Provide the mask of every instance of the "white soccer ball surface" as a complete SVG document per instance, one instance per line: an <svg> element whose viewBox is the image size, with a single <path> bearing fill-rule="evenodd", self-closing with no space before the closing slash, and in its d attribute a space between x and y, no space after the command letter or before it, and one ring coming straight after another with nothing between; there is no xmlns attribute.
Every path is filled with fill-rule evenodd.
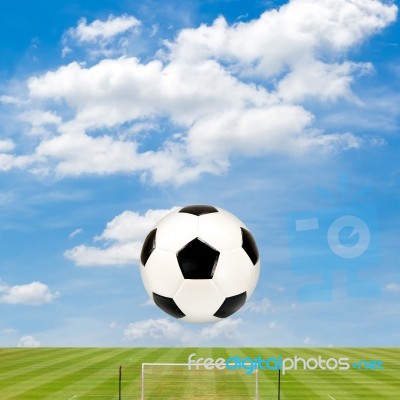
<svg viewBox="0 0 400 400"><path fill-rule="evenodd" d="M255 240L247 227L232 214L220 208L204 205L192 205L173 211L163 218L147 236L142 247L140 268L144 287L157 306L171 316L193 323L199 323L217 321L230 316L241 308L251 296L257 284L260 268L259 254Z"/></svg>

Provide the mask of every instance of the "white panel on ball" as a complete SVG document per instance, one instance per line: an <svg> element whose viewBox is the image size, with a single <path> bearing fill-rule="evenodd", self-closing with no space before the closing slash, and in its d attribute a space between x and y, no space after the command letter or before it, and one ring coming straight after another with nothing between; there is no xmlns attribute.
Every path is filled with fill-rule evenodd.
<svg viewBox="0 0 400 400"><path fill-rule="evenodd" d="M242 241L240 226L237 219L227 212L217 212L219 213L214 213L203 215L199 217L199 226L198 231L199 237L220 252L230 250L241 247Z"/></svg>
<svg viewBox="0 0 400 400"><path fill-rule="evenodd" d="M240 247L238 249L226 252L222 252L219 257L218 264L213 277L213 280L221 291L227 297L233 296L241 293L247 291L252 281L253 273L255 267L244 250Z"/></svg>
<svg viewBox="0 0 400 400"><path fill-rule="evenodd" d="M186 213L173 212L162 219L157 225L157 231L156 244L157 248L163 248L161 249L172 251L176 253L179 250L192 240L197 237L198 231L198 217L194 215Z"/></svg>
<svg viewBox="0 0 400 400"><path fill-rule="evenodd" d="M179 320L191 323L197 323L195 324L214 322L221 321L221 318L215 317L212 315L208 316L207 319L200 318L190 315L188 315Z"/></svg>
<svg viewBox="0 0 400 400"><path fill-rule="evenodd" d="M252 276L247 292L248 298L251 296L255 289L259 278L260 270L260 261L258 261L253 267L253 272Z"/></svg>
<svg viewBox="0 0 400 400"><path fill-rule="evenodd" d="M185 280L180 287L174 297L174 300L178 306L186 316L184 320L195 323L208 322L220 320L212 315L219 309L225 299L226 298L211 279L206 279L204 280Z"/></svg>
<svg viewBox="0 0 400 400"><path fill-rule="evenodd" d="M225 210L218 207L217 208L218 210L221 214L229 216L232 219L237 223L239 227L242 227L248 230L250 229L245 225L243 221L242 221L237 217L233 214Z"/></svg>
<svg viewBox="0 0 400 400"><path fill-rule="evenodd" d="M150 287L150 285L146 276L145 266L144 268L142 264L140 267L140 269L143 285L144 287L149 296L152 297L152 291Z"/></svg>
<svg viewBox="0 0 400 400"><path fill-rule="evenodd" d="M157 247L152 253L144 268L151 292L155 292L161 296L172 297L174 295L184 279L177 260L175 253L161 249Z"/></svg>

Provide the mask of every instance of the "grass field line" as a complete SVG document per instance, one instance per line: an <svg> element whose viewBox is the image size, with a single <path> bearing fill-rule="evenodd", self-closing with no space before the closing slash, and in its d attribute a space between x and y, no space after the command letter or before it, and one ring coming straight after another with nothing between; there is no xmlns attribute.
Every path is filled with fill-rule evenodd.
<svg viewBox="0 0 400 400"><path fill-rule="evenodd" d="M335 400L332 396L328 394L328 396L330 399Z"/></svg>

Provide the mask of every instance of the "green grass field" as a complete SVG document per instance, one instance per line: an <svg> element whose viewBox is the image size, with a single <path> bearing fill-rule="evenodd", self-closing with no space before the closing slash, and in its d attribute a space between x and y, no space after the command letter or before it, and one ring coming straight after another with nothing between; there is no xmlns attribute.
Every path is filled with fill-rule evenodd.
<svg viewBox="0 0 400 400"><path fill-rule="evenodd" d="M384 371L362 371L352 368L347 371L290 371L281 376L281 399L313 400L318 399L333 400L364 399L389 399L394 400L400 398L400 349L350 348L267 348L94 348L70 348L0 349L0 400L16 399L21 400L118 400L118 386L119 366L122 365L122 399L141 399L141 363L186 363L189 354L196 353L198 357L228 358L232 356L253 357L260 355L265 358L278 356L311 358L320 355L326 359L333 357L349 357L351 362L363 359L369 360L376 359L383 361ZM171 368L145 367L145 399L199 400L204 399L253 399L255 395L255 375L246 375L242 372L217 371L219 370L190 372L183 368L179 372ZM277 399L278 372L274 371L259 371L258 376L259 399Z"/></svg>

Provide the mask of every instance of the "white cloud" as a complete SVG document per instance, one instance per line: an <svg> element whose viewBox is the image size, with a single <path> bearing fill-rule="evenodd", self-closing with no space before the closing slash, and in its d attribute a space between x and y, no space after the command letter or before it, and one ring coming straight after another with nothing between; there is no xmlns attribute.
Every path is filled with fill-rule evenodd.
<svg viewBox="0 0 400 400"><path fill-rule="evenodd" d="M52 302L52 301L59 296L59 292L53 292L44 284L36 281L29 284L11 286L3 285L5 284L0 285L0 302L11 304L34 305L39 305Z"/></svg>
<svg viewBox="0 0 400 400"><path fill-rule="evenodd" d="M315 60L305 60L301 63L299 63L278 83L278 93L280 97L289 102L297 102L312 97L317 97L324 101L328 100L333 101L342 96L352 99L353 97L350 86L353 82L355 73L365 74L368 71L372 71L372 65L368 63L353 63L349 62L328 64Z"/></svg>
<svg viewBox="0 0 400 400"><path fill-rule="evenodd" d="M240 318L236 319L232 319L228 318L217 322L211 326L203 328L200 332L199 335L202 339L207 340L213 340L217 338L221 338L232 339L237 338L239 334L238 332L238 328L242 321Z"/></svg>
<svg viewBox="0 0 400 400"><path fill-rule="evenodd" d="M135 123L131 126L125 131L123 132L123 136L127 137L131 135L136 135L145 132L160 130L160 126L157 124L153 122L137 122L139 123Z"/></svg>
<svg viewBox="0 0 400 400"><path fill-rule="evenodd" d="M312 122L313 116L300 107L292 105L277 105L264 108L254 108L247 110L234 110L202 119L192 126L188 140L188 148L191 154L199 158L207 156L213 159L224 159L231 153L241 152L250 155L257 155L266 152L277 152L281 153L290 152L297 153L299 149L303 150L306 145L300 143L314 140L311 136L298 135Z"/></svg>
<svg viewBox="0 0 400 400"><path fill-rule="evenodd" d="M254 300L249 300L251 301L247 302L245 306L247 310L253 313L258 314L264 315L274 310L274 307L270 299L266 298L264 298L258 301Z"/></svg>
<svg viewBox="0 0 400 400"><path fill-rule="evenodd" d="M116 322L111 322L109 326L111 330L112 329L115 329L119 327L118 323Z"/></svg>
<svg viewBox="0 0 400 400"><path fill-rule="evenodd" d="M61 56L64 58L74 53L75 45L84 49L90 57L95 58L101 56L110 57L114 57L118 55L126 55L133 38L137 36L141 22L133 16L127 15L117 16L110 15L106 20L97 19L90 23L84 18L79 21L77 26L66 31L62 38L63 46Z"/></svg>
<svg viewBox="0 0 400 400"><path fill-rule="evenodd" d="M17 168L23 169L31 166L34 162L38 160L38 158L34 155L24 155L20 156L8 154L0 153L0 171L8 171L12 169Z"/></svg>
<svg viewBox="0 0 400 400"><path fill-rule="evenodd" d="M83 230L81 228L77 228L79 229L76 229L72 232L69 234L69 238L72 238L80 234L80 232L81 234Z"/></svg>
<svg viewBox="0 0 400 400"><path fill-rule="evenodd" d="M303 341L304 345L309 346L314 345L316 342L310 337L306 337Z"/></svg>
<svg viewBox="0 0 400 400"><path fill-rule="evenodd" d="M65 45L62 49L61 54L62 58L64 58L69 54L73 51L72 50L70 47L66 46ZM67 41L65 38L65 42Z"/></svg>
<svg viewBox="0 0 400 400"><path fill-rule="evenodd" d="M125 211L116 217L111 221L107 223L106 227L102 234L95 239L98 240L111 240L128 243L129 242L139 240L143 240L145 236L158 221L168 213L176 209L176 207L167 210L163 209L155 210L149 209L144 215L140 215L139 213L131 211Z"/></svg>
<svg viewBox="0 0 400 400"><path fill-rule="evenodd" d="M354 147L351 143L361 141L350 134L325 135L307 130L313 122L313 115L300 106L288 104L275 104L278 100L261 88L243 84L225 71L213 61L207 61L203 65L187 67L171 64L163 68L160 62L156 61L143 65L132 59L106 60L88 69L74 63L38 78L30 79L29 86L32 96L42 98L62 97L72 106L80 110L74 119L60 126L61 135L43 141L36 150L38 156L55 160L55 170L59 176L78 175L84 173L107 174L119 172L134 172L149 171L154 182L159 183L174 180L177 184L194 179L203 172L221 173L227 170L230 153L237 153L247 156L259 155L265 153L303 153L315 148L325 149ZM117 139L110 136L93 137L81 132L90 129L114 126L137 118L152 117L167 113L176 124L188 127L186 139L177 142L167 141L162 150L139 153L136 142ZM100 82L111 82L106 92L102 91ZM126 85L131 87L130 95L126 93Z"/></svg>
<svg viewBox="0 0 400 400"><path fill-rule="evenodd" d="M387 283L383 288L384 291L391 292L400 292L400 284L394 283Z"/></svg>
<svg viewBox="0 0 400 400"><path fill-rule="evenodd" d="M8 139L4 140L0 140L0 152L7 152L12 151L15 147L15 143L11 140Z"/></svg>
<svg viewBox="0 0 400 400"><path fill-rule="evenodd" d="M75 62L38 77L33 77L27 82L31 98L46 99L64 99L71 107L79 110L74 119L61 128L63 132L80 132L85 129L114 126L133 119L167 114L178 124L190 125L204 115L249 106L270 104L275 100L263 88L245 84L232 76L217 62L208 60L198 65L186 65L179 62L173 62L164 66L160 60L154 60L142 65L137 58L129 57L116 59L105 59L88 68Z"/></svg>
<svg viewBox="0 0 400 400"><path fill-rule="evenodd" d="M154 341L158 343L170 342L181 343L187 345L197 345L211 343L215 343L216 340L232 340L237 339L240 335L238 329L242 321L241 319L225 319L217 322L211 326L202 328L199 330L189 328L188 326L176 321L172 321L166 318L159 319L150 319L129 324L124 331L124 339L130 341L135 341L143 339Z"/></svg>
<svg viewBox="0 0 400 400"><path fill-rule="evenodd" d="M65 256L73 261L76 265L84 267L103 266L121 266L138 262L142 245L136 242L132 244L128 243L122 244L115 243L112 245L104 248L100 247L81 245L77 246L72 249L65 252Z"/></svg>
<svg viewBox="0 0 400 400"><path fill-rule="evenodd" d="M5 291L6 289L7 291L8 286L0 279L0 293Z"/></svg>
<svg viewBox="0 0 400 400"><path fill-rule="evenodd" d="M135 263L139 262L142 244L146 235L161 218L176 208L176 207L166 210L162 209L156 210L148 210L144 215L131 211L125 211L106 224L106 227L102 233L94 238L95 243L100 243L96 246L80 245L75 247L65 252L65 256L70 259L79 266L89 267L94 266L118 266Z"/></svg>
<svg viewBox="0 0 400 400"><path fill-rule="evenodd" d="M155 304L152 298L150 296L146 301L138 305L141 307L151 307L155 306Z"/></svg>
<svg viewBox="0 0 400 400"><path fill-rule="evenodd" d="M277 292L277 293L281 293L285 291L285 288L283 286L277 285L270 285L269 287L273 290Z"/></svg>
<svg viewBox="0 0 400 400"><path fill-rule="evenodd" d="M98 40L96 39L108 40L133 28L140 26L142 24L135 17L127 15L123 15L119 17L115 17L111 14L105 22L97 19L88 25L86 18L82 18L79 22L76 28L72 28L68 31L68 35L81 42L90 42Z"/></svg>
<svg viewBox="0 0 400 400"><path fill-rule="evenodd" d="M125 142L114 140L109 136L96 137L96 138L83 134L64 134L44 141L37 147L37 154L42 157L47 157L52 158L58 161L55 169L57 174L61 176L68 176L66 175L78 176L83 173L111 174L115 172L130 171L134 170L137 163L136 156L136 145L132 142Z"/></svg>
<svg viewBox="0 0 400 400"><path fill-rule="evenodd" d="M281 328L281 325L275 321L273 321L269 323L268 326L269 329L276 329Z"/></svg>
<svg viewBox="0 0 400 400"><path fill-rule="evenodd" d="M124 331L124 338L127 340L134 340L146 338L157 340L176 340L182 337L182 334L184 330L183 326L179 323L164 318L162 319L151 319L137 322L129 324L127 328Z"/></svg>
<svg viewBox="0 0 400 400"><path fill-rule="evenodd" d="M0 334L5 335L13 335L17 333L19 331L13 328L5 328L0 330Z"/></svg>
<svg viewBox="0 0 400 400"><path fill-rule="evenodd" d="M35 135L41 135L43 136L49 133L48 127L52 125L57 127L62 121L61 117L56 114L56 113L48 111L36 110L31 110L24 112L20 115L21 120L28 122L31 126L30 134Z"/></svg>
<svg viewBox="0 0 400 400"><path fill-rule="evenodd" d="M20 106L23 105L27 103L27 101L15 96L9 95L1 95L0 98L0 103L10 105Z"/></svg>
<svg viewBox="0 0 400 400"><path fill-rule="evenodd" d="M33 155L18 155L8 154L15 149L16 145L15 142L9 139L0 140L0 171L7 171L14 168L24 168L32 164L36 159L37 161L37 156Z"/></svg>
<svg viewBox="0 0 400 400"><path fill-rule="evenodd" d="M308 100L335 101L343 98L356 104L362 104L352 92L351 85L358 75L367 73L374 67L368 63L358 63L348 59L348 51L396 20L397 6L374 0L293 0L280 8L264 12L258 19L229 25L222 16L211 24L183 30L147 63L126 54L122 58L106 59L89 64L73 62L28 80L28 98L33 102L44 100L47 105L41 116L32 119L29 110L24 114L31 117L32 131L50 123L56 131L49 137L43 137L27 160L17 159L11 154L0 154L0 168L9 169L17 166L34 169L38 173L54 171L60 177L87 174L135 173L158 184L168 182L179 184L195 179L203 173L219 174L227 171L232 154L249 157L274 153L296 155L354 149L371 144L349 132L325 132L314 128L315 119ZM110 17L105 21L97 20L89 24L84 19L64 36L82 43L95 43L99 52L111 58L109 41L137 28L140 23L135 17ZM151 134L157 135L157 118L163 118L170 126L170 135L161 146L141 152L141 141ZM64 103L71 118L59 119L57 109Z"/></svg>
<svg viewBox="0 0 400 400"><path fill-rule="evenodd" d="M340 54L363 41L395 20L398 11L395 4L388 5L375 0L292 0L278 10L270 10L265 12L257 19L247 22L242 22L229 26L224 18L220 16L211 26L203 25L195 29L183 29L175 41L169 44L173 58L183 59L189 62L196 62L213 57L240 64L241 68L247 66L246 73L268 77L281 74L285 67L292 68L305 60L316 60L318 56L330 54L335 55Z"/></svg>
<svg viewBox="0 0 400 400"><path fill-rule="evenodd" d="M21 337L19 342L17 346L19 347L30 348L36 348L41 346L41 342L37 340L32 336L27 335Z"/></svg>

